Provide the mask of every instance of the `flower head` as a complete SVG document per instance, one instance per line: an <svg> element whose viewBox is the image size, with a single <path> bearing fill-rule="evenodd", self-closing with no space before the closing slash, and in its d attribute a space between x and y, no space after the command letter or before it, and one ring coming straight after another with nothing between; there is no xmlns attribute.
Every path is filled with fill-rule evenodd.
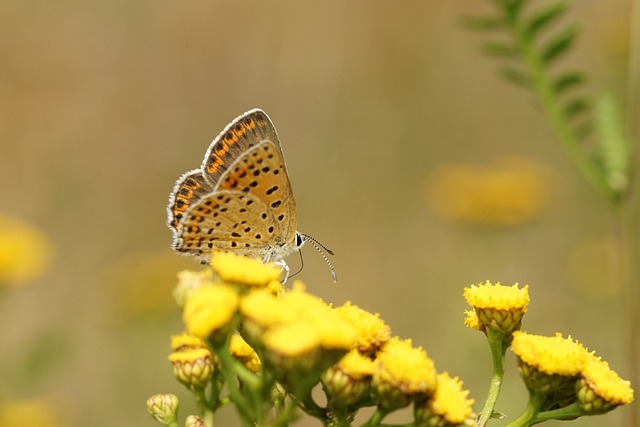
<svg viewBox="0 0 640 427"><path fill-rule="evenodd" d="M405 406L417 398L429 396L435 391L437 383L436 372L434 364L421 347L414 348L410 340L402 340L393 336L377 354L372 384L381 406L387 409L397 409Z"/></svg>
<svg viewBox="0 0 640 427"><path fill-rule="evenodd" d="M414 410L416 421L416 425L429 425L446 427L463 425L472 415L472 407L474 400L468 398L469 390L462 390L462 382L456 377L452 378L445 372L438 375L437 387L433 397L416 401Z"/></svg>
<svg viewBox="0 0 640 427"><path fill-rule="evenodd" d="M371 379L374 372L374 362L369 358L359 353L356 349L353 349L342 358L339 362L328 369L322 374L322 382L330 403L330 406L334 408L356 408L360 405L369 402Z"/></svg>
<svg viewBox="0 0 640 427"><path fill-rule="evenodd" d="M253 291L241 300L240 311L244 317L243 330L251 346L264 349L264 355L272 366L283 376L282 382L295 388L295 384L304 382L305 386L318 381L323 370L332 365L351 349L355 339L355 332L349 323L344 320L333 310L318 298L305 292L300 286L294 286L294 289L280 298L267 291Z"/></svg>
<svg viewBox="0 0 640 427"><path fill-rule="evenodd" d="M185 303L196 290L204 286L209 286L213 285L213 275L211 269L204 269L206 270L196 271L185 270L178 273L178 283L174 289L173 294L174 299L179 308L183 308Z"/></svg>
<svg viewBox="0 0 640 427"><path fill-rule="evenodd" d="M552 337L548 337L529 334L519 331L513 333L512 351L517 355L520 373L528 389L533 393L550 396L549 406L562 402L563 406L569 404L575 392L575 386L580 374L593 356L579 343L570 337L564 338L559 333Z"/></svg>
<svg viewBox="0 0 640 427"><path fill-rule="evenodd" d="M170 394L156 394L147 399L147 408L152 417L162 424L167 425L175 423L179 405L177 396Z"/></svg>
<svg viewBox="0 0 640 427"><path fill-rule="evenodd" d="M488 329L507 335L520 328L522 317L526 312L529 301L528 286L521 288L516 284L510 287L500 285L500 283L492 284L488 281L484 284L473 285L464 289L464 296L466 300L473 308L475 312L475 317L468 316L465 323L472 328L484 331Z"/></svg>
<svg viewBox="0 0 640 427"><path fill-rule="evenodd" d="M211 265L216 274L223 282L231 284L237 284L247 286L251 286L264 287L275 281L278 281L281 273L281 268L272 263L266 264L257 259L241 256L228 252L217 252L212 258Z"/></svg>
<svg viewBox="0 0 640 427"><path fill-rule="evenodd" d="M252 347L248 345L240 335L236 334L231 337L230 347L229 351L234 357L240 361L252 372L256 373L260 370L261 362L258 356Z"/></svg>
<svg viewBox="0 0 640 427"><path fill-rule="evenodd" d="M182 383L188 387L203 388L209 383L213 374L214 368L213 354L206 348L188 348L183 350L173 352L168 357L172 364L175 377Z"/></svg>
<svg viewBox="0 0 640 427"><path fill-rule="evenodd" d="M339 316L351 324L356 330L357 339L355 346L360 353L365 354L373 354L386 342L391 338L391 329L379 316L379 314L373 314L366 311L357 306L348 302L341 306L336 308L335 311Z"/></svg>
<svg viewBox="0 0 640 427"><path fill-rule="evenodd" d="M583 370L581 378L578 382L577 387L577 398L583 411L589 415L605 413L620 405L633 403L634 392L630 385L629 381L622 380L617 373L610 369L607 363L599 358L593 357Z"/></svg>
<svg viewBox="0 0 640 427"><path fill-rule="evenodd" d="M230 332L228 327L231 323L237 310L239 302L239 297L231 288L219 285L205 286L196 290L190 298L186 302L183 313L183 319L188 333L196 337L203 339L208 339L221 340Z"/></svg>

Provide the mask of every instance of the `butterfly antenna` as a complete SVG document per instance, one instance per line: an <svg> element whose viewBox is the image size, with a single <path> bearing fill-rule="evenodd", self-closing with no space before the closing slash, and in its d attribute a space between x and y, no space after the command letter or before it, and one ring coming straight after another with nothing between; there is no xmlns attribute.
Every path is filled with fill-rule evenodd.
<svg viewBox="0 0 640 427"><path fill-rule="evenodd" d="M334 255L333 251L332 251L323 245L315 239L309 235L305 234L301 234L304 240L309 242L321 255L331 270L333 281L335 285L337 282L337 275L334 268L332 264L328 258L323 251L323 250L331 255Z"/></svg>

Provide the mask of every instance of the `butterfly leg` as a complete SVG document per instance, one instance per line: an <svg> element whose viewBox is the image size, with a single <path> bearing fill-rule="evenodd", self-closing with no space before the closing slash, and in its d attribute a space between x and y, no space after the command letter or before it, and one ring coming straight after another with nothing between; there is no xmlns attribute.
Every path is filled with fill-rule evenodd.
<svg viewBox="0 0 640 427"><path fill-rule="evenodd" d="M274 263L276 265L281 267L284 271L284 277L282 281L283 288L290 274L290 269L287 263L283 260L279 260Z"/></svg>

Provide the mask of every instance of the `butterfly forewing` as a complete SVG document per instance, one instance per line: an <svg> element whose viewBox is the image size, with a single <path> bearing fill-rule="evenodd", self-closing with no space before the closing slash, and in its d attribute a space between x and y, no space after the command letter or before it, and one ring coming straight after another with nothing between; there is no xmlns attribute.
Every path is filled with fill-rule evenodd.
<svg viewBox="0 0 640 427"><path fill-rule="evenodd" d="M213 185L217 183L224 172L228 169L231 164L248 150L263 141L268 140L275 144L282 157L279 140L274 126L266 114L260 110L252 110L233 120L215 139L207 151L201 169L206 179Z"/></svg>

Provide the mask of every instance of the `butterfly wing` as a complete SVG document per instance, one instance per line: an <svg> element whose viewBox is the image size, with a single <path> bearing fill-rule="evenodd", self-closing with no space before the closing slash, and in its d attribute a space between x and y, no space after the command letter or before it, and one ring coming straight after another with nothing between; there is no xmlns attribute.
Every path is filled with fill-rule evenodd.
<svg viewBox="0 0 640 427"><path fill-rule="evenodd" d="M176 229L173 246L176 250L194 255L204 260L208 259L215 250L233 251L245 255L271 260L281 259L294 249L297 223L296 217L295 202L281 149L278 142L264 139L243 152L220 174L212 192L202 197L185 212Z"/></svg>
<svg viewBox="0 0 640 427"><path fill-rule="evenodd" d="M175 234L180 226L180 221L185 213L191 206L199 201L203 197L213 191L213 187L204 177L200 169L195 169L184 174L178 179L170 196L169 203L167 207L167 212L168 218L167 222L169 226Z"/></svg>

